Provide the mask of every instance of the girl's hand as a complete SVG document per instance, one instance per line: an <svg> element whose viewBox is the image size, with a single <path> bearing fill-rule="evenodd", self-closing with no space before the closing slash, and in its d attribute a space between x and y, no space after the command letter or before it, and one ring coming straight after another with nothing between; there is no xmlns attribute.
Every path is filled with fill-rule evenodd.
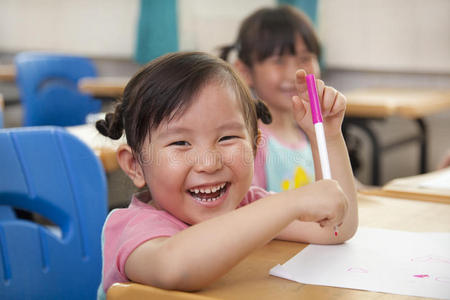
<svg viewBox="0 0 450 300"><path fill-rule="evenodd" d="M324 130L327 138L333 137L341 134L341 127L346 105L346 100L345 96L332 87L326 86L323 81L316 79L317 91L319 96L322 114ZM301 128L310 136L314 136L314 126L312 123L312 118L310 108L308 91L306 81L306 73L303 69L296 72L296 87L299 95L293 97L293 101L294 117Z"/></svg>
<svg viewBox="0 0 450 300"><path fill-rule="evenodd" d="M300 209L300 214L298 218L300 221L309 222L317 222L321 227L330 226L340 226L342 223L348 209L348 199L336 180L320 180L301 188L290 191L295 197ZM297 196L296 192L302 192L302 195L311 195L311 197ZM309 191L304 190L309 188Z"/></svg>

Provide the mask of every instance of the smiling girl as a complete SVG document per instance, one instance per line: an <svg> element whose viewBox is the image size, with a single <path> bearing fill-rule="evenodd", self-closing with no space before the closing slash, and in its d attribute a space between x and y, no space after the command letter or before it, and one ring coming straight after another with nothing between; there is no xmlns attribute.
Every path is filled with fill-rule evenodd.
<svg viewBox="0 0 450 300"><path fill-rule="evenodd" d="M113 112L97 123L98 130L105 135L118 140L125 130L127 143L118 148L118 162L137 187L149 189L133 196L129 208L113 210L106 220L103 231L103 275L98 297L103 297L108 288L115 282L132 281L161 288L191 291L203 288L224 274L256 248L275 238L301 242L326 244L343 242L353 235L357 226L357 205L351 170L344 142L340 133L340 126L345 108L345 98L338 97L322 99L324 122L326 126L332 173L337 180L320 180L305 187L272 195L260 188L251 186L258 136L257 119L270 120L266 106L252 98L245 84L226 62L205 53L191 52L165 55L151 62L132 78L126 87L123 98ZM303 73L297 73L297 95L293 99L294 111L299 125L308 133L314 134ZM340 225L338 238L333 235L333 226ZM319 86L322 91L329 87Z"/></svg>

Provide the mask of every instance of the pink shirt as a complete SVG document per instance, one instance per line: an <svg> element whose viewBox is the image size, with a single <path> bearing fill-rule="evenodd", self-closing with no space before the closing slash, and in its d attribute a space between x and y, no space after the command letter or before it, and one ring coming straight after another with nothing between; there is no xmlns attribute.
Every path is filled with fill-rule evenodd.
<svg viewBox="0 0 450 300"><path fill-rule="evenodd" d="M129 255L140 245L149 240L160 237L169 237L185 229L189 226L165 211L157 209L147 203L149 195L146 191L133 196L132 200L128 208L122 209L115 209L109 215L104 225L103 232L103 272L102 285L103 289L98 292L106 292L113 283L129 281L125 274L125 264ZM240 204L239 207L249 204L270 194L259 187L252 186Z"/></svg>

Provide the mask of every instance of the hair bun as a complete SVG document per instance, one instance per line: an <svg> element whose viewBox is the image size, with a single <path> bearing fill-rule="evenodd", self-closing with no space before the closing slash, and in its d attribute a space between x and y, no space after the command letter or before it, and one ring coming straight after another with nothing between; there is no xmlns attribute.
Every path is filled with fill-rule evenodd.
<svg viewBox="0 0 450 300"><path fill-rule="evenodd" d="M257 100L256 107L257 117L265 124L270 124L272 121L272 117L270 112L268 108L264 102L260 100Z"/></svg>
<svg viewBox="0 0 450 300"><path fill-rule="evenodd" d="M123 123L121 119L122 118L115 115L117 114L113 113L107 113L104 120L98 120L96 123L96 129L103 135L107 137L109 137L116 140L120 138L122 136L123 132Z"/></svg>
<svg viewBox="0 0 450 300"><path fill-rule="evenodd" d="M97 120L95 124L96 129L103 135L109 137L109 135L107 123L105 120Z"/></svg>

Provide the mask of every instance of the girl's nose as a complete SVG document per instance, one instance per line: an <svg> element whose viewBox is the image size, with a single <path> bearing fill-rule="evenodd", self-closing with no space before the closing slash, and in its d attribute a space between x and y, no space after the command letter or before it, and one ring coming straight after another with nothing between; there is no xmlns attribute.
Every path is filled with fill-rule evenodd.
<svg viewBox="0 0 450 300"><path fill-rule="evenodd" d="M222 156L220 152L215 150L208 150L210 151L205 151L201 152L197 155L196 156L196 160L194 163L194 170L197 172L213 173L221 169L223 165L223 163Z"/></svg>
<svg viewBox="0 0 450 300"><path fill-rule="evenodd" d="M284 69L284 79L290 83L294 83L295 81L295 73L299 68L295 61L296 60L290 59L288 63L286 65Z"/></svg>

